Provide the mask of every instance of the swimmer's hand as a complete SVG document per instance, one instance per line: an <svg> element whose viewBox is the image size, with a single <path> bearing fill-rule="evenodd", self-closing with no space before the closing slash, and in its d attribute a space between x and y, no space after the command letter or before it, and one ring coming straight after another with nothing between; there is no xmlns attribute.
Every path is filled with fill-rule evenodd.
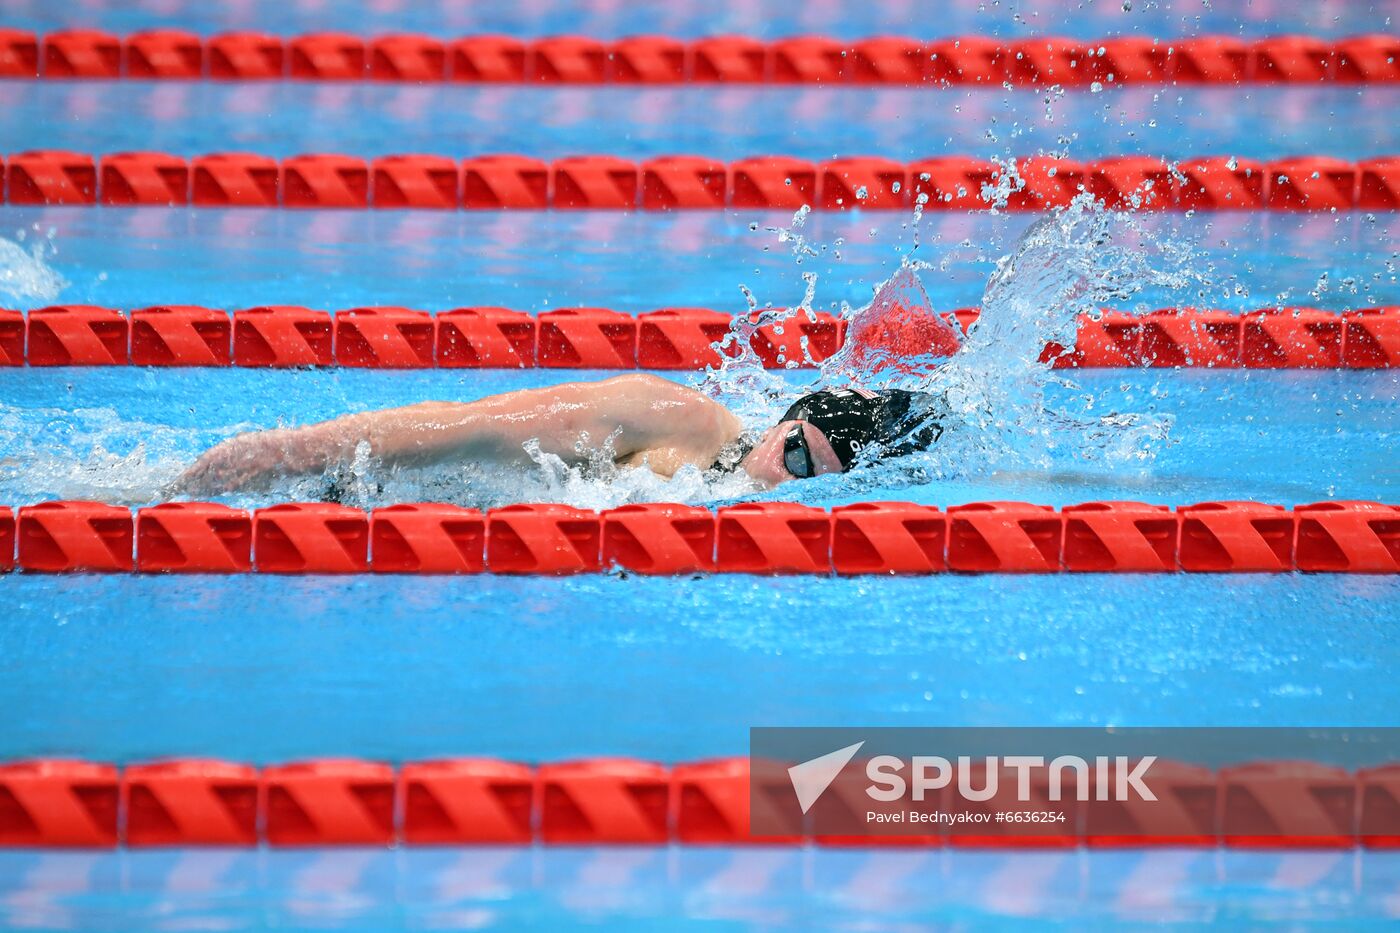
<svg viewBox="0 0 1400 933"><path fill-rule="evenodd" d="M276 476L285 474L290 466L288 453L293 431L278 429L237 435L215 446L201 456L166 488L170 496L200 496L221 494L263 485Z"/></svg>

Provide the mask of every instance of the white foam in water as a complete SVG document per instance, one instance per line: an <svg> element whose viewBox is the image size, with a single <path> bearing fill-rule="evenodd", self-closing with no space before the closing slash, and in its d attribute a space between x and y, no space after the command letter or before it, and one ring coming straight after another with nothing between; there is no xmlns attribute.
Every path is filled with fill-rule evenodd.
<svg viewBox="0 0 1400 933"><path fill-rule="evenodd" d="M53 231L35 237L26 246L25 241L30 239L28 231L19 230L14 241L0 236L0 295L10 302L31 306L39 306L54 302L68 282L46 262L57 253ZM34 232L39 233L36 225Z"/></svg>

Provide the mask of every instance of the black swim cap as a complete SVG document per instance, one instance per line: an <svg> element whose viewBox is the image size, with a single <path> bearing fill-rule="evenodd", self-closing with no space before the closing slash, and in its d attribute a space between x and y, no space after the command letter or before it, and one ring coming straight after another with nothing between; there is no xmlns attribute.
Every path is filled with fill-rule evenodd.
<svg viewBox="0 0 1400 933"><path fill-rule="evenodd" d="M823 390L802 397L787 410L780 421L806 421L821 430L833 448L844 470L849 470L856 461L873 462L928 449L941 435L943 426L930 418L935 397L931 394L894 389L871 392L848 390Z"/></svg>

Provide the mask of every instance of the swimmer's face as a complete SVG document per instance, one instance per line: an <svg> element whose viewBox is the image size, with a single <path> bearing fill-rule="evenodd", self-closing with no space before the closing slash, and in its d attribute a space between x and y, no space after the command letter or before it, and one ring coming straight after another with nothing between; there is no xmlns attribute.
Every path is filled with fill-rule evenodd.
<svg viewBox="0 0 1400 933"><path fill-rule="evenodd" d="M833 448L821 430L806 421L784 421L766 431L756 445L741 462L740 466L752 478L766 487L771 488L789 480L802 477L790 470L786 455L788 448L796 446L788 443L789 435L797 429L805 441L813 475L842 472L842 465Z"/></svg>

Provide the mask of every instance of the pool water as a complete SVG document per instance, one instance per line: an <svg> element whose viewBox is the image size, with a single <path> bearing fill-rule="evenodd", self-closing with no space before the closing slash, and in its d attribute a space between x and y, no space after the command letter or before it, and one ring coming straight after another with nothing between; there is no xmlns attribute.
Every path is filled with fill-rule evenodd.
<svg viewBox="0 0 1400 933"><path fill-rule="evenodd" d="M466 754L535 761L616 754L668 762L743 754L751 725L1396 725L1400 578L1314 575L853 578L214 578L0 576L0 760L55 754L124 763L181 754L266 763L326 755L397 761ZM0 926L25 929L502 928L893 930L1041 923L1099 927L1165 921L1236 928L1274 922L1380 926L1400 914L1400 858L1380 852L1011 852L629 847L610 849L0 852ZM1054 147L1082 160L1127 153L1272 159L1303 153L1358 160L1400 151L1396 88L1133 88L1052 98L1025 91L735 88L579 89L0 81L0 135L6 151L57 146L99 153L125 150L389 153L662 154L839 156L1020 155ZM804 272L817 274L816 307L858 306L910 256L935 264L922 278L935 309L971 306L1032 217L1000 214L815 213L801 230L819 251L800 266L770 230L792 224L790 213L446 212L0 207L0 232L64 279L60 289L0 278L6 306L88 302L129 309L153 304L459 307L745 308L740 286L778 307L801 298ZM824 506L889 498L944 505L980 500L1189 502L1245 498L1290 505L1334 498L1400 502L1400 375L1392 371L1113 371L1075 372L1076 387L1051 386L1050 404L1088 393L1099 408L1171 417L1171 438L1143 462L1086 461L1069 442L1013 468L966 467L933 484L888 472L823 478L762 495ZM920 4L526 2L507 5L286 0L216 5L179 0L68 4L20 0L7 6L4 25L25 27L311 30L627 34L976 33L996 36L1394 31L1391 4L1096 3L1067 15L1054 3L940 9L935 29ZM18 505L62 496L145 504L197 452L231 433L427 399L464 400L603 372L147 370L0 369L0 502ZM1400 214L1223 214L1144 217L1152 238L1191 245L1204 285L1145 288L1127 302L1136 311L1195 302L1239 312L1278 302L1340 311L1400 303ZM560 500L596 508L660 498L716 503L704 487L634 480L609 486L540 474L501 485L449 481L432 491L465 504Z"/></svg>

